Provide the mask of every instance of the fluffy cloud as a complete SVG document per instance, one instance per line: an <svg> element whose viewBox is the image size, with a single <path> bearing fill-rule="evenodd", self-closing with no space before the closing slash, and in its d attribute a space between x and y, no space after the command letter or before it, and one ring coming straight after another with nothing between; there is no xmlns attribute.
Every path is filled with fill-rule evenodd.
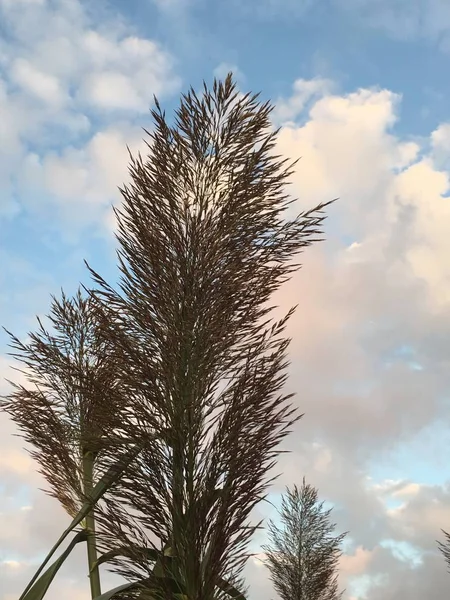
<svg viewBox="0 0 450 600"><path fill-rule="evenodd" d="M136 36L122 24L111 19L101 25L94 25L80 0L64 0L52 6L48 2L29 3L25 12L18 3L0 2L4 20L9 26L13 43L4 42L1 48L5 64L12 81L23 90L41 98L45 103L82 101L85 110L128 110L146 112L151 94L163 95L179 88L179 79L172 72L172 59L156 42ZM47 34L48 30L52 32L51 38ZM8 57L15 58L9 63Z"/></svg>
<svg viewBox="0 0 450 600"><path fill-rule="evenodd" d="M215 77L221 79L225 79L229 72L232 72L234 80L239 84L243 84L246 80L245 76L242 72L237 65L228 63L226 62L222 62L214 69L213 73Z"/></svg>
<svg viewBox="0 0 450 600"><path fill-rule="evenodd" d="M350 530L352 553L364 563L364 573L359 578L345 572L351 552L344 557L342 577L350 596L366 593L368 598L418 597L445 589L445 563L437 551L435 541L450 524L449 491L446 487L421 485L417 482L402 482L379 489L367 477L369 466L413 439L426 428L449 427L447 392L449 344L448 297L448 212L447 129L445 125L430 133L430 150L418 146L414 141L398 139L394 133L400 97L386 90L362 90L341 96L328 93L324 86L321 97L312 101L307 112L286 115L277 150L290 157L301 156L290 193L300 198L297 210L340 195L340 199L329 211L326 242L305 254L304 267L279 293L275 301L282 313L293 304L301 304L290 324L292 366L287 390L297 393L295 402L305 414L287 443L293 454L283 455L276 470L282 473L274 489L279 495L285 486L302 480L303 473L335 507L334 517L341 530ZM299 90L308 90L307 81L295 84L292 98L285 99L284 106L294 106ZM408 585L406 593L400 586L406 571L410 581L423 582L420 586ZM400 507L389 509L389 501L401 501ZM427 457L427 445L415 449Z"/></svg>
<svg viewBox="0 0 450 600"><path fill-rule="evenodd" d="M23 198L28 201L28 209L42 214L46 208L59 218L54 225L62 222L71 224L70 234L75 237L78 231L93 224L107 227L103 235L108 235L111 227L111 203L115 203L120 196L117 188L129 179L128 169L129 155L126 147L127 143L134 155L145 150L142 129L124 123L110 127L96 133L80 148L68 146L58 152L51 151L41 157L35 153L30 153L24 158L23 165L24 178L19 185ZM40 200L38 206L33 202L38 192Z"/></svg>
<svg viewBox="0 0 450 600"><path fill-rule="evenodd" d="M94 22L79 0L66 0L56 3L30 1L12 2L1 0L0 17L8 28L8 37L0 40L0 109L3 117L0 126L0 218L11 218L38 201L45 207L45 196L59 196L65 203L65 216L72 219L75 211L70 210L69 197L76 197L86 203L111 202L120 180L114 179L115 161L124 164L123 149L116 152L116 144L124 146L123 135L133 144L137 129L127 119L127 115L147 112L153 95L164 97L178 89L180 81L173 71L172 58L156 42L136 36L132 30L110 16L99 23ZM92 120L100 124L101 130L92 130ZM104 218L94 211L90 219ZM117 157L106 164L113 153ZM123 169L116 174L122 178ZM66 142L61 149L61 138ZM111 132L112 118L115 124Z"/></svg>
<svg viewBox="0 0 450 600"><path fill-rule="evenodd" d="M12 82L16 84L24 90L32 95L58 109L69 100L69 96L62 89L60 81L53 75L43 72L38 69L27 60L19 58L14 61L12 65L10 74Z"/></svg>
<svg viewBox="0 0 450 600"><path fill-rule="evenodd" d="M288 98L279 98L274 102L275 106L272 114L272 118L275 123L281 123L285 124L293 120L303 112L306 106L311 100L319 98L332 89L334 83L329 80L318 78L311 80L298 79L294 82L292 95Z"/></svg>
<svg viewBox="0 0 450 600"><path fill-rule="evenodd" d="M88 103L99 109L119 109L146 112L149 108L148 103L153 94L160 96L178 88L179 80L171 75L171 60L158 46L155 42L131 36L120 39L110 39L96 32L90 31L85 34L80 47L92 62L91 72L85 75L81 85L80 97Z"/></svg>

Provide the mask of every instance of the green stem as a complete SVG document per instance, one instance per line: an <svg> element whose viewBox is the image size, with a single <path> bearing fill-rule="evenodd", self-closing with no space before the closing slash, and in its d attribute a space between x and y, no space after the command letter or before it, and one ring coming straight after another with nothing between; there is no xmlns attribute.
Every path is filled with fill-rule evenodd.
<svg viewBox="0 0 450 600"><path fill-rule="evenodd" d="M101 589L99 568L96 564L98 558L97 551L95 533L95 518L94 507L85 518L86 528L88 533L87 546L87 550L91 596L92 600L101 595ZM93 470L95 457L93 451L83 451L84 494L89 497L93 488Z"/></svg>

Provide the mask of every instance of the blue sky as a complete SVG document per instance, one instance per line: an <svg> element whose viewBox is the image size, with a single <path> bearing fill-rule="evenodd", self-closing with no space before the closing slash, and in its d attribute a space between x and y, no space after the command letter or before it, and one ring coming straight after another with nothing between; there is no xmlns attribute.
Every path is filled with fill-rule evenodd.
<svg viewBox="0 0 450 600"><path fill-rule="evenodd" d="M23 339L36 325L35 316L47 313L51 294L74 293L80 283L90 283L83 258L109 282L116 282L113 204L121 203L117 187L128 181L126 143L135 152L144 149L142 127L152 127L149 111L155 93L170 118L181 93L232 70L242 92L257 92L274 103L273 123L280 127L278 150L290 158L301 156L290 188L300 210L339 196L329 212L324 243L304 253L302 270L278 294L281 310L301 304L290 325L292 363L288 386L304 416L287 442L292 453L279 459L280 478L269 497L277 504L285 485L300 484L303 475L318 488L320 497L334 506L339 530L349 530L351 538L340 567L345 600L409 600L448 597L450 578L435 543L442 527L450 530L450 494L447 453L450 441L450 319L450 204L450 124L448 67L450 58L450 3L446 0L103 0L0 0L0 323ZM16 600L41 556L50 546L68 520L61 510L37 488L45 486L4 414L0 418L0 514L5 525L0 534L0 600ZM79 600L88 596L81 549L48 596ZM252 561L246 570L252 598L267 600L274 596L263 567ZM15 379L7 353L7 335L0 333L0 376ZM256 553L264 537L258 536L252 547ZM261 515L274 516L264 505Z"/></svg>

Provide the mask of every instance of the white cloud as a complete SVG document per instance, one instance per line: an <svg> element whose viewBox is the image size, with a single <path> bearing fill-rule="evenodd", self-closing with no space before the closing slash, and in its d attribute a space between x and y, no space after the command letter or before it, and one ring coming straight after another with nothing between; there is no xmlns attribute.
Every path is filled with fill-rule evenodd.
<svg viewBox="0 0 450 600"><path fill-rule="evenodd" d="M127 144L134 155L139 151L144 152L146 147L143 141L144 133L140 128L118 123L114 126L94 134L85 145L78 148L68 146L59 153L49 152L41 158L34 153L26 156L22 167L24 176L21 188L25 197L29 197L32 203L32 195L41 189L42 193L41 205L32 209L41 212L45 210L54 211L63 223L70 223L70 233L76 236L78 231L93 224L98 224L105 229L104 235L110 233L111 209L110 204L118 201L121 197L118 188L129 180L128 168L129 158Z"/></svg>
<svg viewBox="0 0 450 600"><path fill-rule="evenodd" d="M61 88L60 83L56 77L41 71L24 59L18 59L13 62L11 69L11 79L29 93L57 108L62 106L68 97Z"/></svg>
<svg viewBox="0 0 450 600"><path fill-rule="evenodd" d="M297 126L292 122L281 130L279 138L279 146L286 155L304 156L294 176L294 184L302 187L302 193L315 198L330 198L330 194L344 192L346 197L361 197L362 190L372 192L374 185L368 185L365 175L376 169L385 179L392 167L392 159L394 155L398 158L395 140L387 133L396 120L396 109L400 100L399 96L387 90L360 90L345 96L327 95L318 99L309 110L309 117L304 125ZM304 86L305 96L314 90L325 89L319 81L315 86ZM297 89L293 96L294 100L288 99L284 105L292 106L297 98ZM306 173L303 162L307 162L308 168ZM370 201L365 193L365 201Z"/></svg>
<svg viewBox="0 0 450 600"><path fill-rule="evenodd" d="M273 113L273 119L276 123L285 124L294 120L298 115L304 111L305 107L311 100L315 100L326 95L331 91L334 83L329 80L320 78L316 78L311 80L297 79L293 85L293 94L287 99L280 98L274 102L275 106Z"/></svg>
<svg viewBox="0 0 450 600"><path fill-rule="evenodd" d="M431 135L432 160L438 166L444 168L450 166L450 123L442 123Z"/></svg>
<svg viewBox="0 0 450 600"><path fill-rule="evenodd" d="M24 11L24 3L4 1L0 3L0 17L9 28L9 38L0 40L0 58L4 71L0 84L0 109L2 116L0 127L0 217L12 218L25 208L46 213L45 194L55 192L65 199L78 192L98 204L100 197L111 196L110 178L101 170L100 181L93 181L95 175L86 172L83 157L95 150L98 131L90 131L93 117L102 122L103 135L108 137L113 122L126 131L124 143L135 134L132 125L117 116L117 110L128 116L147 112L155 94L162 98L178 89L180 81L173 71L173 58L155 42L137 36L124 23L111 18L95 24L79 0L62 0L56 3L28 2ZM38 197L33 188L37 176L43 193ZM118 152L116 163L123 159L125 148L120 149L109 139ZM17 191L31 190L27 198L17 198ZM65 166L71 164L72 168L70 175ZM71 215L70 208L62 214ZM105 146L104 152L112 154ZM61 138L65 145L61 150ZM26 148L34 146L31 152Z"/></svg>
<svg viewBox="0 0 450 600"><path fill-rule="evenodd" d="M83 90L87 99L95 105L104 109L118 108L130 110L137 110L141 109L142 105L140 98L134 89L129 79L121 73L107 72L97 74L93 74L85 80Z"/></svg>
<svg viewBox="0 0 450 600"><path fill-rule="evenodd" d="M245 76L242 72L237 65L225 62L221 62L213 71L214 77L224 80L230 71L233 73L233 79L238 83L242 85L246 80Z"/></svg>
<svg viewBox="0 0 450 600"><path fill-rule="evenodd" d="M360 546L358 546L353 554L343 554L340 559L339 564L340 576L341 582L348 579L348 577L358 575L366 571L372 558L372 552Z"/></svg>
<svg viewBox="0 0 450 600"><path fill-rule="evenodd" d="M44 4L35 6L24 14L12 7L3 7L5 18L9 21L14 42L1 44L0 48L5 57L11 79L33 94L53 103L56 95L61 102L66 90L78 102L85 103L77 107L79 111L95 109L147 111L153 94L160 96L174 92L180 86L180 80L173 72L173 59L156 42L136 36L132 32L112 21L97 25L89 20L79 0L65 0L54 7Z"/></svg>
<svg viewBox="0 0 450 600"><path fill-rule="evenodd" d="M400 97L386 90L361 90L343 97L327 96L318 100L309 111L309 121L301 126L290 125L282 129L278 146L286 156L302 156L293 183L304 198L313 203L337 196L343 197L334 209L339 211L348 228L352 230L361 248L371 248L371 255L378 254L379 260L393 242L400 243L401 239L399 227L407 227L410 238L402 251L389 265L390 270L395 269L395 260L404 260L410 267L402 270L404 280L409 274L418 282L427 282L428 302L435 308L442 307L449 299L447 256L449 250L447 233L450 216L450 206L445 198L449 185L449 174L435 165L434 156L418 159L419 149L417 143L398 141L389 131L396 120L396 111ZM435 154L437 148L442 150L445 139L441 128L431 135ZM405 221L405 211L411 211L411 223Z"/></svg>
<svg viewBox="0 0 450 600"><path fill-rule="evenodd" d="M94 70L85 76L82 82L79 94L79 98L100 109L119 109L143 112L148 110L153 94L158 95L178 90L179 82L178 78L170 77L171 60L154 42L138 38L134 36L128 36L120 40L109 39L96 32L89 31L85 36L81 46L92 59Z"/></svg>
<svg viewBox="0 0 450 600"><path fill-rule="evenodd" d="M354 578L341 575L350 595L362 592L363 582L369 599L419 597L433 589L433 580L425 574L433 571L437 590L444 590L445 563L435 549L440 527L449 528L448 490L436 487L431 489L416 482L385 482L379 488L366 484L367 462L385 456L428 426L439 421L449 426L448 409L443 400L448 390L448 345L443 342L449 334L448 230L450 226L447 192L449 178L445 126L430 134L431 150L395 136L393 130L401 98L389 91L373 89L340 96L325 93L311 101L306 114L282 127L277 150L289 157L301 156L289 193L300 198L301 209L340 195L340 199L329 211L326 242L305 254L304 267L274 300L284 310L300 301L300 306L290 325L292 367L287 391L297 392L296 402L304 415L288 443L292 455L283 455L276 472L284 472L275 489L300 481L304 473L335 506L334 520L354 537L354 549L359 547L365 579L354 588ZM412 571L400 564L405 558L398 543L404 541L421 551L434 552ZM412 344L423 371L413 371L404 358L387 364L386 357L406 342ZM413 583L401 590L406 568L408 581L424 581L415 592ZM403 501L401 506L390 510L385 501L389 498ZM382 540L395 539L397 546L381 549ZM349 244L340 240L343 234L356 240ZM319 439L324 443L313 448L313 442ZM420 451L427 454L426 444Z"/></svg>

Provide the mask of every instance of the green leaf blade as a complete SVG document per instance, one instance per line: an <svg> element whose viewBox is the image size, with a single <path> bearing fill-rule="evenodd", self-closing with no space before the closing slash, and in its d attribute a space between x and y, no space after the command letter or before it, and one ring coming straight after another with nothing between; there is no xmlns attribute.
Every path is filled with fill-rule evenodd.
<svg viewBox="0 0 450 600"><path fill-rule="evenodd" d="M28 590L23 597L23 600L42 600L60 568L75 546L77 544L87 539L87 532L83 530L77 533L66 549L61 555Z"/></svg>

